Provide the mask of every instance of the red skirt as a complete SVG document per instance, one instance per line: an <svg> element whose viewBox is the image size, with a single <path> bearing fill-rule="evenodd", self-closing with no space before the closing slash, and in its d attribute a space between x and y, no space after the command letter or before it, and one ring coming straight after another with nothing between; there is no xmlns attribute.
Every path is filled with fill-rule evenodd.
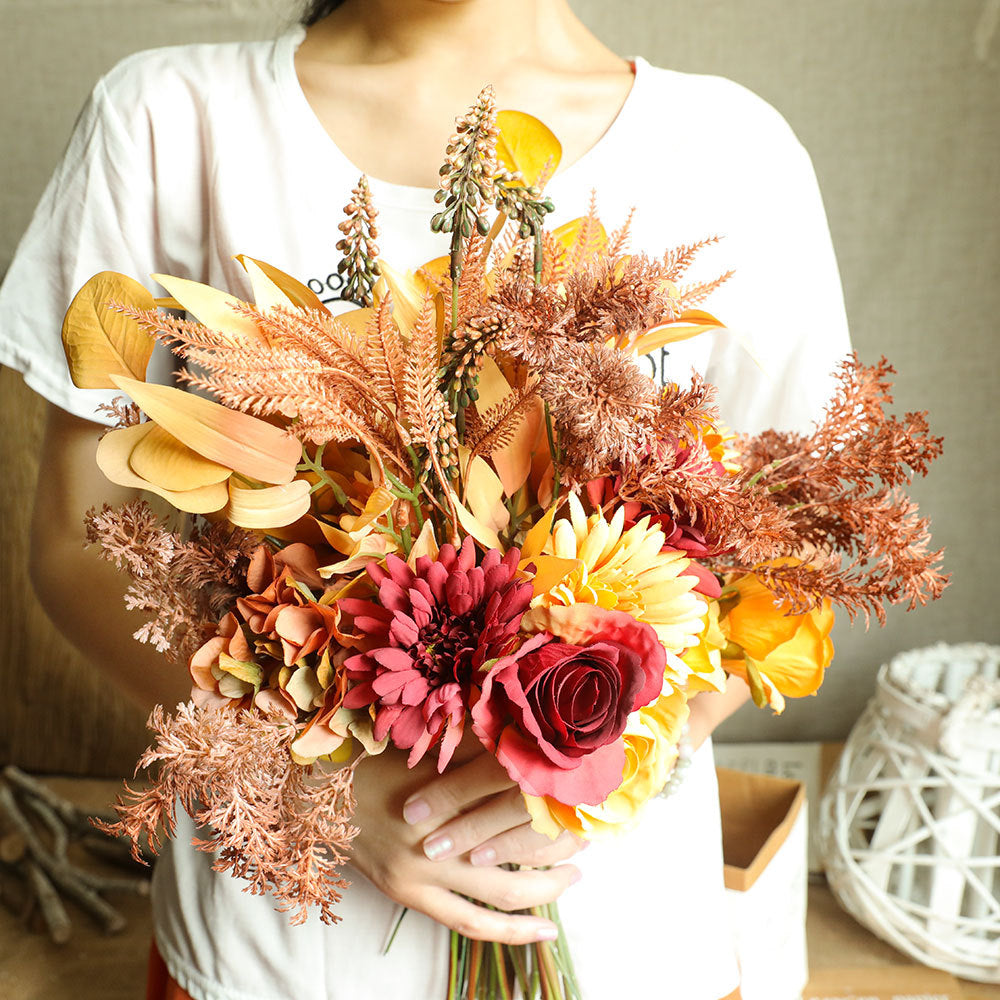
<svg viewBox="0 0 1000 1000"><path fill-rule="evenodd" d="M189 994L180 987L170 975L153 939L150 946L147 977L146 1000L192 1000Z"/></svg>

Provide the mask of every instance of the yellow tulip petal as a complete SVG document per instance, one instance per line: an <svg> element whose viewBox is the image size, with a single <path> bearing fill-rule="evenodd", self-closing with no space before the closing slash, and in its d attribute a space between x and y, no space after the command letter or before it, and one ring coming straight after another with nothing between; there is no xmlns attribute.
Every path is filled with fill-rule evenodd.
<svg viewBox="0 0 1000 1000"><path fill-rule="evenodd" d="M230 479L229 486L229 502L223 513L231 523L244 528L260 530L289 525L305 515L310 510L310 486L305 480L295 480L288 484L259 489L245 488Z"/></svg>
<svg viewBox="0 0 1000 1000"><path fill-rule="evenodd" d="M562 156L562 147L555 135L538 119L522 111L503 110L497 114L497 126L500 132L496 149L498 159L508 170L520 172L527 187L536 184L543 170L548 166L547 172L550 178L557 168Z"/></svg>
<svg viewBox="0 0 1000 1000"><path fill-rule="evenodd" d="M110 376L116 374L144 380L155 339L142 329L133 319L109 307L110 302L132 305L139 309L152 310L155 303L150 292L138 282L122 274L106 271L95 275L77 292L66 313L62 328L62 342L73 382L80 388L115 388Z"/></svg>
<svg viewBox="0 0 1000 1000"><path fill-rule="evenodd" d="M477 457L466 467L465 484L465 504L477 519L495 533L502 531L509 524L510 515L503 501L504 492L502 483L497 475L484 459Z"/></svg>
<svg viewBox="0 0 1000 1000"><path fill-rule="evenodd" d="M430 520L426 520L412 546L407 562L411 569L415 568L416 560L421 557L426 556L435 561L439 552L439 547L436 540L433 524Z"/></svg>
<svg viewBox="0 0 1000 1000"><path fill-rule="evenodd" d="M381 302L386 290L391 294L393 306L393 317L403 336L409 336L422 310L425 296L429 288L427 281L411 272L399 272L380 259L379 263L381 278L375 289L377 304Z"/></svg>
<svg viewBox="0 0 1000 1000"><path fill-rule="evenodd" d="M150 430L135 446L129 458L129 467L139 476L168 490L185 491L227 480L233 472L230 468L205 458L185 445L158 425L149 423Z"/></svg>
<svg viewBox="0 0 1000 1000"><path fill-rule="evenodd" d="M328 312L327 308L316 294L308 287L289 275L270 264L241 254L234 258L250 272L248 261L256 266L277 288L293 306L317 311ZM256 303L260 305L259 298Z"/></svg>
<svg viewBox="0 0 1000 1000"><path fill-rule="evenodd" d="M149 384L119 376L112 376L113 383L129 395L149 417L194 451L243 475L267 483L282 484L290 482L295 476L296 466L301 457L301 445L291 434L260 419L228 408L208 399L172 387Z"/></svg>
<svg viewBox="0 0 1000 1000"><path fill-rule="evenodd" d="M129 427L113 430L106 434L98 444L96 459L99 468L110 481L123 486L147 491L163 497L177 509L190 513L207 513L220 510L228 501L228 489L225 481L184 491L174 491L166 489L137 475L129 466L129 459L134 448L155 426L149 422Z"/></svg>
<svg viewBox="0 0 1000 1000"><path fill-rule="evenodd" d="M477 518L463 505L455 499L454 504L459 521L461 525L469 535L489 549L504 549L495 530L487 526Z"/></svg>
<svg viewBox="0 0 1000 1000"><path fill-rule="evenodd" d="M199 282L162 274L152 274L153 279L160 283L184 309L206 327L231 336L238 340L244 338L254 341L264 341L263 335L252 318L237 311L243 304L237 297Z"/></svg>
<svg viewBox="0 0 1000 1000"><path fill-rule="evenodd" d="M522 562L532 559L542 552L548 540L557 508L556 504L552 505L545 514L527 533L521 548L521 554Z"/></svg>
<svg viewBox="0 0 1000 1000"><path fill-rule="evenodd" d="M341 527L346 531L351 539L356 540L371 531L372 525L388 512L395 502L395 498L391 491L382 486L375 489L369 497L362 513L357 516L346 514L340 518Z"/></svg>

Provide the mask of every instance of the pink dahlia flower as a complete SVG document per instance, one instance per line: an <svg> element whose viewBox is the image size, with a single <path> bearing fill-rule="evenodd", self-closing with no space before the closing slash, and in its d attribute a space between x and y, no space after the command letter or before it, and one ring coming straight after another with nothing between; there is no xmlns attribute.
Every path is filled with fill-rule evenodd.
<svg viewBox="0 0 1000 1000"><path fill-rule="evenodd" d="M383 569L372 563L366 569L379 590L375 600L345 598L337 602L340 609L354 618L355 631L362 634L365 651L346 660L347 676L358 683L344 696L346 709L375 705L374 738L381 741L388 733L397 747L410 749L409 766L413 767L434 744L441 740L438 769L443 771L460 741L472 689L479 686L484 669L516 647L518 627L532 597L532 584L514 579L520 551L489 550L477 566L474 541L467 537L459 550L445 543L434 561L425 556L417 559L413 571L402 559L390 554Z"/></svg>

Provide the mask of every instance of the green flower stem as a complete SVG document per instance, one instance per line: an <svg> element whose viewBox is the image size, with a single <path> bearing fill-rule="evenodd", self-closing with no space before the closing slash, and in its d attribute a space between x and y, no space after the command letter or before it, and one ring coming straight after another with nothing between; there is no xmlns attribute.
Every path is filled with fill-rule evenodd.
<svg viewBox="0 0 1000 1000"><path fill-rule="evenodd" d="M498 979L502 1000L511 1000L511 990L506 968L502 946L496 942L492 942L492 949L496 966Z"/></svg>
<svg viewBox="0 0 1000 1000"><path fill-rule="evenodd" d="M447 1000L458 1000L456 991L457 979L457 969L458 935L456 931L450 931L450 938L449 984L448 985Z"/></svg>
<svg viewBox="0 0 1000 1000"><path fill-rule="evenodd" d="M512 946L507 949L514 971L515 983L520 989L523 997L530 999L529 984L527 950L525 946Z"/></svg>
<svg viewBox="0 0 1000 1000"><path fill-rule="evenodd" d="M311 489L310 493L315 492L318 486L324 485L330 489L339 505L344 506L348 505L348 498L340 486L330 478L322 464L323 453L325 446L321 446L317 451L315 459L310 458L304 446L302 450L302 460L297 467L297 471L304 472L313 472L321 481Z"/></svg>
<svg viewBox="0 0 1000 1000"><path fill-rule="evenodd" d="M382 956L387 955L395 939L404 918L408 912L408 908L403 907L394 925L390 935L382 951Z"/></svg>

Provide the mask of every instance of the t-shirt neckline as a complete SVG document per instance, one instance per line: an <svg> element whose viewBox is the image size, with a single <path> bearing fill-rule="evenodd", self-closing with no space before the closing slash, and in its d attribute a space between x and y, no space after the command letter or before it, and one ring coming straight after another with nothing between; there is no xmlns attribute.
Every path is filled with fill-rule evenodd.
<svg viewBox="0 0 1000 1000"><path fill-rule="evenodd" d="M329 156L350 173L359 176L363 171L351 161L324 127L306 98L296 73L294 61L295 54L306 34L303 26L295 26L275 41L274 60L275 77L290 112L295 115L304 131L321 155ZM615 142L619 134L625 131L639 101L639 95L645 87L649 66L645 59L637 56L630 59L634 74L633 83L617 113L604 132L586 152L572 163L557 172L549 183L548 190L561 187L578 174L585 175ZM376 203L384 206L428 208L436 189L400 184L369 176L369 184Z"/></svg>

